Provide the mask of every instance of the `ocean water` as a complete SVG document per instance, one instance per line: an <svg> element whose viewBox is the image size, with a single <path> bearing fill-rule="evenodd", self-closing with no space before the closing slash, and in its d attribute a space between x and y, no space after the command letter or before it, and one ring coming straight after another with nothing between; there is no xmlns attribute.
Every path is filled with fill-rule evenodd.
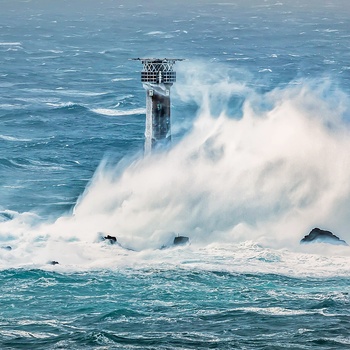
<svg viewBox="0 0 350 350"><path fill-rule="evenodd" d="M300 246L299 241L315 227L330 230L350 244L350 5L347 0L250 0L215 1L63 0L0 0L0 349L350 349L350 247L320 243ZM172 145L144 158L145 92L140 81L141 63L129 59L138 57L185 58L176 64L177 81L172 88ZM172 247L172 242L178 234L190 237L190 245ZM117 237L118 245L100 239L107 234Z"/></svg>

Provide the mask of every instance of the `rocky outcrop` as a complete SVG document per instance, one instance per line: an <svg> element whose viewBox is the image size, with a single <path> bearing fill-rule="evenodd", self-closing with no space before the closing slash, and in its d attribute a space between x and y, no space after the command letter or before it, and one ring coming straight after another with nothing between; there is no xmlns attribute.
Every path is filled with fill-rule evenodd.
<svg viewBox="0 0 350 350"><path fill-rule="evenodd" d="M117 242L117 241L116 237L108 235L104 237L103 238L103 239L108 241L112 244L118 243Z"/></svg>
<svg viewBox="0 0 350 350"><path fill-rule="evenodd" d="M179 236L174 237L173 242L169 241L167 245L163 245L160 249L164 249L169 248L172 246L179 246L184 245L189 243L189 237L183 236ZM121 245L120 244L115 236L107 235L100 233L99 234L99 241L103 241L107 242L112 245L116 244L116 245L128 250L134 250Z"/></svg>
<svg viewBox="0 0 350 350"><path fill-rule="evenodd" d="M342 240L331 232L317 228L313 228L312 231L301 240L300 243L327 243L337 245L349 245L343 240Z"/></svg>
<svg viewBox="0 0 350 350"><path fill-rule="evenodd" d="M183 236L178 236L174 238L173 245L184 245L188 243L189 241L189 237Z"/></svg>
<svg viewBox="0 0 350 350"><path fill-rule="evenodd" d="M56 261L49 261L48 264L52 265L56 265L60 263Z"/></svg>
<svg viewBox="0 0 350 350"><path fill-rule="evenodd" d="M179 235L175 237L172 242L170 241L167 243L169 244L163 245L159 248L161 249L168 249L172 247L177 246L185 245L189 243L189 237L183 236L179 236Z"/></svg>

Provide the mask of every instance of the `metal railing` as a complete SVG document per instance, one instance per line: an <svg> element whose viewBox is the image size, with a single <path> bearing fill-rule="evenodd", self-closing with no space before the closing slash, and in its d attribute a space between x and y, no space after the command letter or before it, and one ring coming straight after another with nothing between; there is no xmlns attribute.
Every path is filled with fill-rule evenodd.
<svg viewBox="0 0 350 350"><path fill-rule="evenodd" d="M172 70L174 65L177 61L181 61L184 59L171 59L163 58L165 59L147 58L137 58L133 60L140 60L143 65L143 69L141 73L141 82L158 83L172 83L176 82L176 72Z"/></svg>

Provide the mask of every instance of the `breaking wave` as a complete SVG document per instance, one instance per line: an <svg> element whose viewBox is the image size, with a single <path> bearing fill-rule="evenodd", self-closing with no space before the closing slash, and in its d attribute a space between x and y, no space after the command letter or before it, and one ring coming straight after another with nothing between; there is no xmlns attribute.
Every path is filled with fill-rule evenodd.
<svg viewBox="0 0 350 350"><path fill-rule="evenodd" d="M145 108L139 108L128 110L122 110L103 108L98 108L96 109L92 109L91 111L97 114L108 116L121 116L134 115L145 114Z"/></svg>
<svg viewBox="0 0 350 350"><path fill-rule="evenodd" d="M191 240L191 266L197 265L192 255L197 253L199 266L221 262L224 269L230 269L222 260L223 256L242 271L247 265L259 270L273 262L276 269L288 259L302 270L300 258L281 251L288 249L303 254L311 251L299 246L299 240L315 226L330 229L343 239L350 241L349 223L350 191L350 130L346 119L349 115L349 97L328 81L300 81L262 94L230 77L219 81L204 81L186 66L188 81L179 82L181 89L175 91L175 97L185 103L194 102L199 106L199 111L186 135L168 150L155 152L146 158L126 159L114 166L106 160L101 163L89 185L79 199L72 214L60 218L51 224L38 222L31 215L25 229L21 215L0 224L0 235L16 240L16 246L26 245L20 260L23 264L30 255L28 245L45 246L45 251L30 261L39 263L46 257L68 260L71 264L87 263L95 267L110 263L123 264L125 253L129 258L128 263L135 264L134 251L142 251L143 261L149 257L148 249L156 249L170 242L176 234L189 236ZM321 266L324 271L349 273L348 258L330 262L307 254L301 259L314 262L315 270ZM98 237L108 234L116 236L119 243L130 251L116 248L121 255L116 257L115 250L99 243ZM319 245L310 252L349 256L349 247L326 247ZM179 262L186 263L187 255L180 258L174 252L166 253L160 250L157 255L169 263ZM237 98L243 101L240 108L233 111L228 105ZM117 116L118 111L96 109L97 113ZM194 253L194 246L204 247ZM133 110L136 115L145 111ZM131 111L120 111L125 115Z"/></svg>
<svg viewBox="0 0 350 350"><path fill-rule="evenodd" d="M328 82L308 81L282 89L277 89L265 94L260 94L234 81L225 81L209 87L188 85L188 89L181 89L186 98L201 98L201 109L190 132L168 152L157 153L148 158L135 161L122 170L101 165L90 185L80 199L75 209L74 220L88 222L88 227L95 231L101 231L116 235L126 244L136 249L156 247L174 233L190 236L192 240L210 243L214 241L238 242L252 240L268 246L287 247L294 244L315 225L333 229L345 239L349 239L347 212L350 196L350 186L348 180L350 173L350 142L349 127L344 119L348 112L348 98ZM241 112L243 117L236 118L227 115L224 103L220 114L214 117L211 111L221 93L222 103L238 94L245 99ZM208 90L214 90L215 94L211 96Z"/></svg>
<svg viewBox="0 0 350 350"><path fill-rule="evenodd" d="M20 138L12 137L14 136L2 135L0 133L0 140L15 142L28 142L32 140L30 139Z"/></svg>
<svg viewBox="0 0 350 350"><path fill-rule="evenodd" d="M80 110L89 111L96 114L107 116L122 116L135 115L144 114L145 112L145 108L138 108L127 110L118 109L104 108L90 108L86 106L79 104L71 102L63 102L61 103L45 103L49 106L57 110Z"/></svg>

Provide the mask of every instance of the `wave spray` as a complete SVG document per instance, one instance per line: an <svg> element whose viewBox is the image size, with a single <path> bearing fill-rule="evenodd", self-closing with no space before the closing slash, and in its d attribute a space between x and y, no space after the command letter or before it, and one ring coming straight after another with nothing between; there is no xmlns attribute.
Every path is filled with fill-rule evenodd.
<svg viewBox="0 0 350 350"><path fill-rule="evenodd" d="M101 231L116 235L124 244L138 250L158 247L176 234L183 234L191 237L192 241L208 242L219 241L240 241L251 240L278 247L295 243L315 225L333 229L345 238L350 238L346 228L349 197L350 156L349 128L344 120L348 111L348 98L328 82L304 81L261 94L229 78L215 82L203 82L201 78L187 73L191 82L177 90L179 98L187 102L192 99L201 107L188 133L171 150L134 161L122 171L102 164L76 206L74 218L84 230ZM229 114L229 101L236 96L244 99L239 116Z"/></svg>
<svg viewBox="0 0 350 350"><path fill-rule="evenodd" d="M12 238L31 244L48 248L47 257L59 248L67 256L76 255L78 260L86 255L97 259L96 244L100 235L114 235L123 247L138 251L157 249L172 242L176 235L189 236L193 245L228 244L239 244L250 241L265 247L276 249L288 248L299 249L299 240L315 226L331 230L343 239L350 241L348 226L350 195L350 135L346 118L349 113L349 101L347 96L328 81L299 81L264 93L239 82L229 72L212 70L212 75L198 76L196 68L187 66L176 88L174 100L199 106L196 115L184 115L188 122L184 136L174 141L172 148L132 160L125 159L115 166L104 159L71 214L60 218L52 224L32 225L31 219L25 228L15 220L1 224L1 231L5 234L11 231ZM183 122L174 117L174 131L183 128ZM76 253L79 242L86 242L85 248ZM232 101L241 101L240 106L232 108Z"/></svg>

